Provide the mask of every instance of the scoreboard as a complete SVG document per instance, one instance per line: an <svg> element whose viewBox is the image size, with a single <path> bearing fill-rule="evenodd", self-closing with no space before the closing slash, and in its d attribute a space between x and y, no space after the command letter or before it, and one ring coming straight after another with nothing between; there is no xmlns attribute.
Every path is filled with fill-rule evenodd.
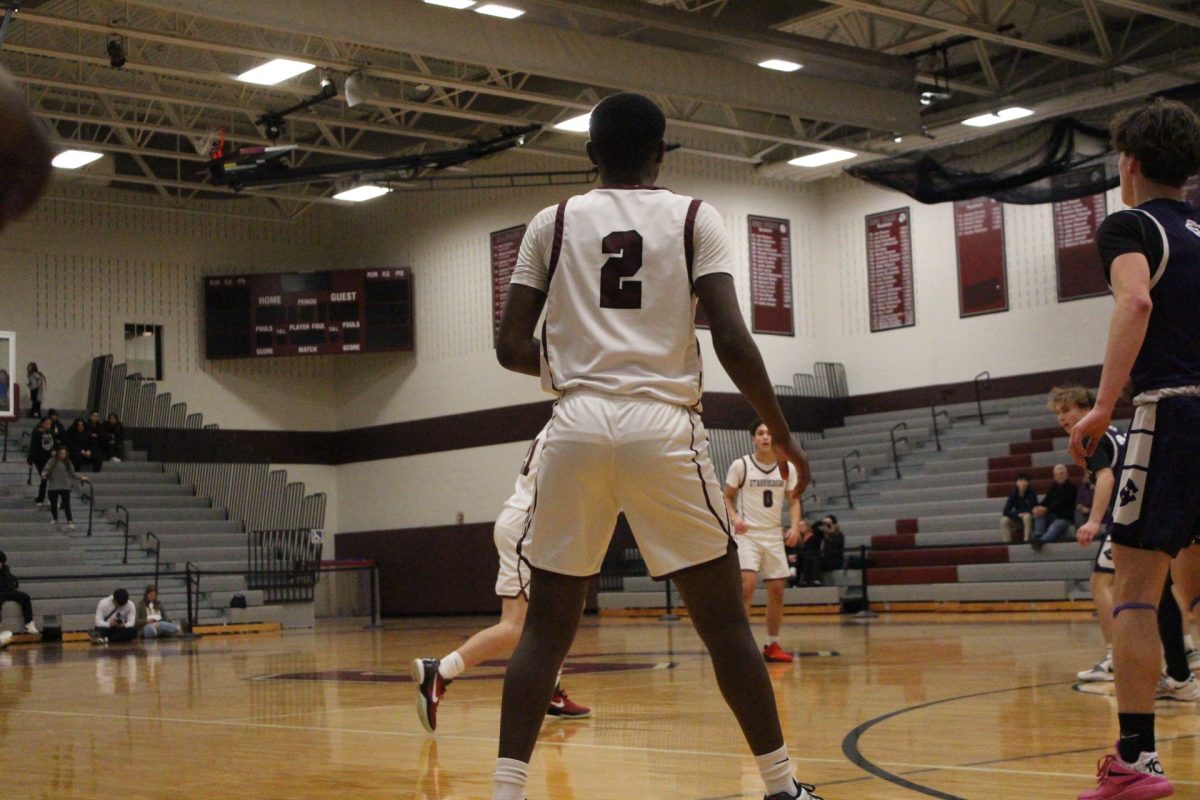
<svg viewBox="0 0 1200 800"><path fill-rule="evenodd" d="M412 277L410 268L325 271L205 277L205 344L207 359L222 359L413 350L413 310Z"/></svg>

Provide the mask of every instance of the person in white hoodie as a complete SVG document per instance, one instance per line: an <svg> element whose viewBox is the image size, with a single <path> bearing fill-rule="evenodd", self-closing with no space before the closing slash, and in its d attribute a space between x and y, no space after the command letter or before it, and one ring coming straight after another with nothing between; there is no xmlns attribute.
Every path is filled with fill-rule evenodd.
<svg viewBox="0 0 1200 800"><path fill-rule="evenodd" d="M125 589L119 588L111 595L101 600L97 607L91 641L98 644L107 644L111 642L131 642L137 637L136 620L136 608Z"/></svg>

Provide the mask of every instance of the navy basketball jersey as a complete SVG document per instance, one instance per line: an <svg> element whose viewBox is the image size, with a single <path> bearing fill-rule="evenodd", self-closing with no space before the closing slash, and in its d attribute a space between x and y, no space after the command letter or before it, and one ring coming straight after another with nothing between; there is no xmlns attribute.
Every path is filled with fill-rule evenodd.
<svg viewBox="0 0 1200 800"><path fill-rule="evenodd" d="M1157 389L1200 385L1200 274L1200 220L1195 209L1181 201L1160 198L1149 201L1136 208L1116 212L1105 219L1096 235L1105 271L1111 283L1111 264L1122 254L1139 253L1145 256L1150 266L1152 311L1145 339L1132 370L1131 378L1135 394Z"/></svg>
<svg viewBox="0 0 1200 800"><path fill-rule="evenodd" d="M1086 459L1085 465L1091 480L1095 483L1097 471L1107 468L1112 470L1114 475L1114 497L1119 494L1122 489L1121 482L1121 466L1124 461L1128 435L1115 426L1110 425L1098 444L1095 452ZM1111 520L1113 501L1110 497L1109 509L1105 517L1106 522Z"/></svg>

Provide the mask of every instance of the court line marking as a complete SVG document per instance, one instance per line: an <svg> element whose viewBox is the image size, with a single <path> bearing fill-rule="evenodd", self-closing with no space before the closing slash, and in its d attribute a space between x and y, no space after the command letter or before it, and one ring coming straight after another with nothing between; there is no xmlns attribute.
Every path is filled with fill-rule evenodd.
<svg viewBox="0 0 1200 800"><path fill-rule="evenodd" d="M140 715L34 709L12 709L6 713L51 716L130 720L225 727L257 728L272 730L299 731L429 739L429 735L423 732L393 731L305 725L287 725L228 719L209 720ZM1095 777L1078 773L1005 769L993 767L966 765L939 765L887 760L878 762L886 766L923 771L952 771L1037 776L1081 778ZM555 744L562 747L628 752L632 750L657 754L727 758L743 760L750 758L744 753L639 747L570 741ZM495 743L496 736L450 735L438 735L437 740ZM793 756L792 761L799 763L847 765L846 759L799 756ZM826 782L826 786L871 779L864 776L847 780ZM358 711L391 709L399 706L390 705L345 710ZM1200 786L1200 781L1173 780L1177 785ZM1055 756L1058 752L1017 757L1023 759ZM1017 689L1004 689L981 693L983 695L1001 693ZM933 705L963 698L957 697L933 702L925 705ZM891 716L921 707L917 706L895 712ZM1063 751L1067 754L1088 751ZM1189 736L1172 738L1194 738Z"/></svg>

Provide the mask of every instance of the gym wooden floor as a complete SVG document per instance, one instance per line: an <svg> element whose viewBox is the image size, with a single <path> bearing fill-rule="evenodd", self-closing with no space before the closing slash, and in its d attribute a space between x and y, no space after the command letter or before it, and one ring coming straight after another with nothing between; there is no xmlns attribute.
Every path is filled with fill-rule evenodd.
<svg viewBox="0 0 1200 800"><path fill-rule="evenodd" d="M409 798L428 800L488 799L499 713L501 665L477 669L452 685L442 706L437 736L426 736L415 715L407 662L415 656L441 656L486 621L477 617L390 622L379 632L348 623L324 624L314 632L204 638L193 643L10 649L0 654L0 796L6 798ZM889 615L865 625L833 618L788 617L784 644L815 653L791 665L770 665L789 745L802 779L816 784L826 800L913 798L1069 798L1093 784L1095 763L1116 736L1111 684L1089 694L1075 689L1074 673L1094 662L1100 650L1098 628L1084 615L922 615ZM573 648L563 686L595 712L589 721L546 720L531 774L529 800L721 799L761 798L758 775L714 682L711 666L688 623L587 617ZM1159 749L1180 797L1200 797L1200 709L1193 705L1159 703Z"/></svg>

